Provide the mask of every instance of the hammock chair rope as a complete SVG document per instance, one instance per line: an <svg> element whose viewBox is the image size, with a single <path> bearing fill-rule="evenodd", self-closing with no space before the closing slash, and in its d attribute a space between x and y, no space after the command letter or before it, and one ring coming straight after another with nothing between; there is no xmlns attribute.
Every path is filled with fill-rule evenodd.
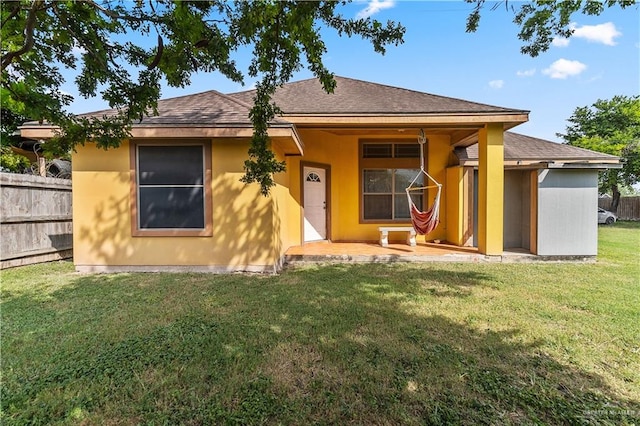
<svg viewBox="0 0 640 426"><path fill-rule="evenodd" d="M442 185L426 172L424 165L424 146L426 142L426 138L423 129L421 129L418 139L420 147L420 171L405 190L407 195L412 223L414 228L418 234L425 235L433 231L439 225L439 220L440 200ZM429 209L424 212L419 209L412 200L410 192L423 190L432 188L437 188L437 192L433 203ZM426 186L413 186L422 174L435 184Z"/></svg>

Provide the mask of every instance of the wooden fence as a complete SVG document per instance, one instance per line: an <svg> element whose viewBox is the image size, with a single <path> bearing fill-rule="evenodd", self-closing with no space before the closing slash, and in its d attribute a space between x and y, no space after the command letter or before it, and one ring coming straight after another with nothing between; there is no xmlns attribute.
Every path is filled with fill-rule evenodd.
<svg viewBox="0 0 640 426"><path fill-rule="evenodd" d="M620 198L620 200L616 214L620 220L640 220L640 196L625 196ZM601 209L610 210L612 202L612 198L599 198L598 204Z"/></svg>
<svg viewBox="0 0 640 426"><path fill-rule="evenodd" d="M34 263L63 259L72 257L72 195L71 180L10 173L0 173L0 269Z"/></svg>

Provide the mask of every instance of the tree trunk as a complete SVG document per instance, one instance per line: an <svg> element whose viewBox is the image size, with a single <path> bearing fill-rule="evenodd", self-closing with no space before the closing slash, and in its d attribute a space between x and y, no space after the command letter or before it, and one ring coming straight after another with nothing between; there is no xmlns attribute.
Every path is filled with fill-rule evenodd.
<svg viewBox="0 0 640 426"><path fill-rule="evenodd" d="M611 188L613 196L611 205L610 210L610 211L617 215L617 211L621 195L619 190L617 184L613 184Z"/></svg>

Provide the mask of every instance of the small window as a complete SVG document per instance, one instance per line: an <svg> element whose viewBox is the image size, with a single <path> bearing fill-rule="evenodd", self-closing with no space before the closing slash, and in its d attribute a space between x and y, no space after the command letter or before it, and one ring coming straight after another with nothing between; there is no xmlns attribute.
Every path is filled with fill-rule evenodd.
<svg viewBox="0 0 640 426"><path fill-rule="evenodd" d="M132 217L135 235L161 236L166 235L195 235L202 236L211 234L210 153L209 144L169 145L156 145L136 144L133 153L135 157L135 213Z"/></svg>
<svg viewBox="0 0 640 426"><path fill-rule="evenodd" d="M317 173L313 172L310 172L307 176L306 181L309 182L321 182L321 178L320 177Z"/></svg>
<svg viewBox="0 0 640 426"><path fill-rule="evenodd" d="M420 158L420 145L417 143L409 143L411 144L403 143L395 143L394 146L394 158Z"/></svg>
<svg viewBox="0 0 640 426"><path fill-rule="evenodd" d="M362 147L362 158L368 159L377 158L414 158L419 159L420 155L420 145L417 143L364 143Z"/></svg>
<svg viewBox="0 0 640 426"><path fill-rule="evenodd" d="M392 158L392 144L386 143L387 144L379 143L364 143L363 146L363 158Z"/></svg>

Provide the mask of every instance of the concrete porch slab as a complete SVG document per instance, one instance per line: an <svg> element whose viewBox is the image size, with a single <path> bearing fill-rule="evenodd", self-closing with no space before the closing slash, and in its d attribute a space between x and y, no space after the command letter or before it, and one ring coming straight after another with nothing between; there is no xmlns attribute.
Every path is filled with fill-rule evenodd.
<svg viewBox="0 0 640 426"><path fill-rule="evenodd" d="M400 243L390 244L386 247L382 247L376 242L340 242L320 241L292 247L287 250L284 257L284 267L309 264L336 263L382 263L405 262L488 262L507 263L549 261L596 261L593 257L575 256L553 257L534 255L522 250L505 250L502 255L494 256L489 256L479 253L476 247L460 247L445 243L431 243L419 242L415 247Z"/></svg>

